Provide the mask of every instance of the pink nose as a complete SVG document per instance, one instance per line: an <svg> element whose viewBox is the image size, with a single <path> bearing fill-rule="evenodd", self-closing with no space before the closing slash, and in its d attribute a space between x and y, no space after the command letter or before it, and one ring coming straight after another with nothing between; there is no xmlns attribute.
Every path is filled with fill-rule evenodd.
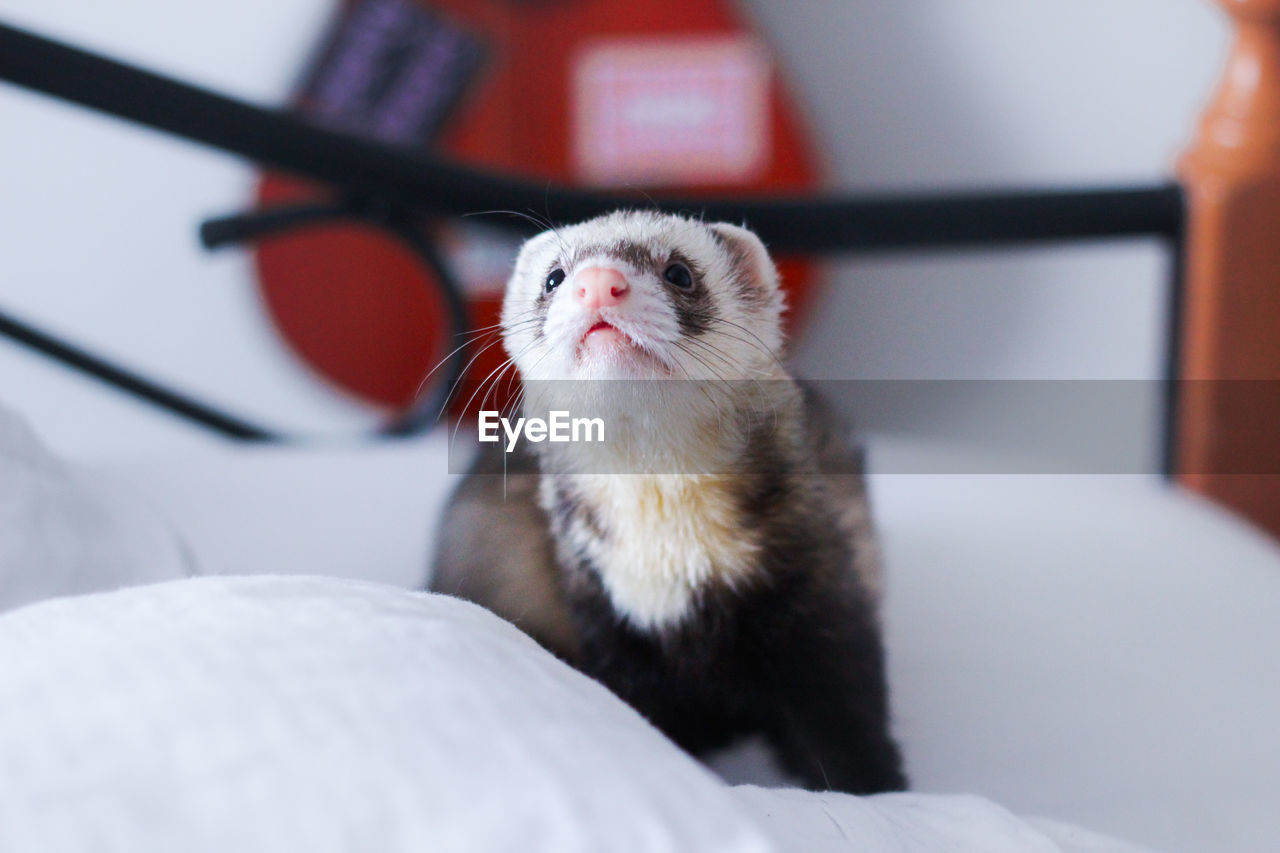
<svg viewBox="0 0 1280 853"><path fill-rule="evenodd" d="M625 277L615 269L603 267L590 267L578 271L574 278L574 294L586 309L595 309L620 304L626 297L629 287Z"/></svg>

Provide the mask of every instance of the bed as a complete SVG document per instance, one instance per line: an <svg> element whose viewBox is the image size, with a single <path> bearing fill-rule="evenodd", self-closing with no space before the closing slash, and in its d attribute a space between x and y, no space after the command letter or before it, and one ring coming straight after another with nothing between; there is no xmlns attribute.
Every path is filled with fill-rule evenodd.
<svg viewBox="0 0 1280 853"><path fill-rule="evenodd" d="M0 483L0 606L17 608L0 620L3 725L0 729L0 840L5 850L148 849L499 849L1120 851L1134 849L1075 826L1165 851L1272 850L1280 788L1280 669L1273 652L1280 609L1280 547L1237 518L1152 476L872 474L872 489L887 552L886 630L896 719L915 793L862 799L792 790L752 745L715 757L719 782L666 743L622 705L486 612L423 592L435 517L452 484L438 473L446 448L443 435L358 451L230 447L178 458L74 468L56 461L10 416ZM49 541L16 548L13 532L54 513ZM905 451L887 440L872 445L872 461ZM40 588L19 584L44 565Z"/></svg>
<svg viewBox="0 0 1280 853"><path fill-rule="evenodd" d="M1170 340L1167 473L1115 474L905 474L894 459L964 456L969 450L881 434L871 441L872 492L887 555L886 631L896 722L916 791L866 799L800 792L787 786L751 746L714 760L715 775L681 755L620 704L481 610L423 593L435 517L451 485L441 434L342 448L279 446L270 434L1 315L0 331L27 346L242 442L170 459L73 467L51 457L16 417L0 415L0 760L0 848L17 851L190 849L881 850L1128 851L1130 842L1163 851L1270 851L1280 828L1280 663L1280 548L1261 530L1279 531L1273 411L1219 379L1272 381L1280 371L1271 318L1280 259L1269 236L1280 211L1266 82L1280 43L1274 3L1231 2L1242 32L1222 90L1176 187L1118 194L1049 194L836 204L846 227L821 239L873 247L1157 234L1186 262ZM22 59L31 43L0 27L0 74L75 100L63 77L36 81ZM208 122L144 115L104 92L116 111L245 154ZM783 211L753 210L763 223L803 218L795 200ZM566 196L586 211L608 199ZM1016 470L985 463L956 470ZM936 223L974 222L957 233Z"/></svg>

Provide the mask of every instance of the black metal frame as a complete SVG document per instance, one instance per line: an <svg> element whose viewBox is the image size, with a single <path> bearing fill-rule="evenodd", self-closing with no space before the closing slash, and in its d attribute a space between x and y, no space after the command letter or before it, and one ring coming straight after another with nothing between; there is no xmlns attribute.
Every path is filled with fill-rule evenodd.
<svg viewBox="0 0 1280 853"><path fill-rule="evenodd" d="M380 228L398 239L417 256L422 265L433 273L447 313L445 326L457 340L468 332L468 318L462 290L447 262L428 235L420 217L398 207L346 201L300 203L207 221L200 225L200 238L205 247L211 249L256 242L297 229L344 221L354 221ZM447 402L452 388L463 378L468 353L465 346L452 350L432 372L440 377L432 384L430 393L420 395L408 408L382 427L378 434L388 436L405 436L420 433L434 425Z"/></svg>
<svg viewBox="0 0 1280 853"><path fill-rule="evenodd" d="M201 234L209 245L340 215L369 220L369 211L378 211L378 223L410 242L420 232L403 224L417 216L450 217L494 209L537 212L557 221L573 221L621 207L640 205L746 222L776 251L821 254L969 248L1097 239L1148 238L1161 239L1175 256L1164 379L1176 380L1181 310L1181 263L1184 215L1184 193L1177 183L1142 187L872 196L695 198L595 192L480 171L412 150L318 127L293 112L258 107L42 37L0 24L0 79L334 187L340 199L328 208L272 210L205 223ZM11 318L0 315L0 334L231 438L266 440L282 436L223 414ZM1165 455L1167 471L1171 463L1176 381L1167 381ZM447 269L421 239L411 245L448 282ZM390 432L405 432L423 424L421 406L409 424L394 425ZM531 224L514 216L502 226L527 232Z"/></svg>

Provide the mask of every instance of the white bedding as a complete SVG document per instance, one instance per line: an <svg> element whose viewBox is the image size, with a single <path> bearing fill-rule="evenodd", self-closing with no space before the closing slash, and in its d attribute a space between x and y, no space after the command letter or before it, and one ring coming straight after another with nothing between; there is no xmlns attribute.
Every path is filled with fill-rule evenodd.
<svg viewBox="0 0 1280 853"><path fill-rule="evenodd" d="M182 577L191 572L190 553L184 551L176 530L125 486L71 467L52 457L22 419L0 406L0 610L46 598Z"/></svg>
<svg viewBox="0 0 1280 853"><path fill-rule="evenodd" d="M904 794L861 799L844 795L727 787L677 749L607 690L556 660L498 617L456 599L331 578L201 578L34 605L0 618L0 845L6 853L94 851L451 851L764 853L768 851L890 853L1082 853L1087 850L1128 853L1132 848L1054 827L1037 828L982 799Z"/></svg>
<svg viewBox="0 0 1280 853"><path fill-rule="evenodd" d="M717 788L750 826L742 842L798 850L966 850L1123 850L1123 846L1053 822L1015 818L1001 808L1078 823L1168 851L1272 851L1280 824L1280 672L1273 652L1280 637L1280 556L1273 544L1216 510L1141 477L1005 477L900 475L873 477L873 495L885 541L888 584L886 623L897 725L918 794L865 799L749 787ZM424 581L434 516L454 480L441 473L442 444L435 440L352 450L213 450L201 456L111 467L104 473L172 521L199 572L207 574L327 574L413 588ZM38 695L74 702L77 684L52 681ZM14 619L81 604L56 601L0 619L0 632ZM156 667L173 666L172 642L156 642ZM149 797L145 780L129 791ZM435 727L424 724L413 732L429 737Z"/></svg>
<svg viewBox="0 0 1280 853"><path fill-rule="evenodd" d="M0 850L51 853L90 849L116 851L536 851L766 851L768 846L730 795L599 686L546 655L518 631L482 610L456 600L337 580L255 578L198 580L46 603L0 619L0 841Z"/></svg>

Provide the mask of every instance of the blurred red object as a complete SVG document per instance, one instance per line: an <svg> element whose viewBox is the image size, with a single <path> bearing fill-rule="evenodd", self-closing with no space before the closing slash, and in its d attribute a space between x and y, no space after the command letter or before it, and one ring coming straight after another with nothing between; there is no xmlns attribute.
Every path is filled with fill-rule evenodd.
<svg viewBox="0 0 1280 853"><path fill-rule="evenodd" d="M816 149L775 60L751 25L728 0L672 0L627 4L598 0L357 0L349 2L311 72L298 104L321 120L394 141L421 144L457 161L530 177L596 186L723 195L811 191L820 183ZM377 406L399 409L411 403L434 364L461 341L447 341L430 270L411 268L403 251L367 227L332 227L266 241L256 251L257 272L266 309L286 341L316 372L348 393ZM467 292L472 330L497 323L502 291L517 244L481 218L436 229L434 236ZM795 258L777 258L793 310L792 329L810 304L818 274L811 263ZM257 199L263 205L313 197L317 190L285 176L264 174ZM481 382L498 368L505 356L496 345L477 357L466 379ZM555 210L518 212L555 219Z"/></svg>

